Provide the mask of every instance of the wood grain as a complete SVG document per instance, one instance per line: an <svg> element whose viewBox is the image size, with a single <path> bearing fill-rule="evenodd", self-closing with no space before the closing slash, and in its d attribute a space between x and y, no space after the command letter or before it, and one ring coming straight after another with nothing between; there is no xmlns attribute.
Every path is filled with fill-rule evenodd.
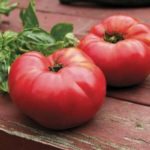
<svg viewBox="0 0 150 150"><path fill-rule="evenodd" d="M59 3L59 0L43 0L45 1L40 0L36 0L36 7L38 11L47 12L51 13L67 15L84 17L87 18L92 18L100 20L111 15L120 14L129 15L137 18L149 23L150 22L149 15L150 7L134 7L136 8L130 7L126 8L114 7L105 7L101 5L80 5L82 4L76 5L63 5ZM26 1L22 0L24 1L20 1L20 8L24 8L28 6L29 0ZM16 0L12 0L14 1Z"/></svg>
<svg viewBox="0 0 150 150"><path fill-rule="evenodd" d="M81 36L82 35L86 33L91 26L97 23L97 20L93 19L90 19L76 16L72 16L59 14L49 13L37 12L38 19L40 23L40 27L48 31L50 31L51 27L56 24L59 23L63 23L65 22L73 24L74 28L74 33ZM6 30L21 31L22 27L21 20L19 18L20 9L16 9L7 17L8 16L3 16L2 19L2 24L0 24L0 29L4 31Z"/></svg>
<svg viewBox="0 0 150 150"><path fill-rule="evenodd" d="M13 149L18 150L35 150L33 149L38 150L57 150L59 149L49 146L47 146L47 145L32 141L33 140L28 140L20 137L11 135L6 133L7 132L0 131L0 149L3 150L9 150Z"/></svg>
<svg viewBox="0 0 150 150"><path fill-rule="evenodd" d="M150 75L144 82L138 85L132 87L126 88L108 88L107 96L116 98L121 99L123 100L132 102L144 105L150 106Z"/></svg>
<svg viewBox="0 0 150 150"><path fill-rule="evenodd" d="M122 101L120 101L110 98L106 98L106 101L104 105L93 120L77 128L72 129L64 131L52 131L41 127L20 112L12 103L8 97L0 96L0 131L8 134L12 136L16 136L21 138L25 141L28 140L51 146L58 148L65 149L71 149L75 150L80 149L98 149L109 150L107 149L113 150L124 149L129 150L136 149L145 150L149 150L150 144L150 116L149 118L150 111L149 107Z"/></svg>

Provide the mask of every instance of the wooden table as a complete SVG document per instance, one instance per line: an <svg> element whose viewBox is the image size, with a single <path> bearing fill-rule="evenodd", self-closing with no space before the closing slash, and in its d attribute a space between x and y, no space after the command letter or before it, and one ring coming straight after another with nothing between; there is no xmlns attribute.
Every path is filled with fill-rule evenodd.
<svg viewBox="0 0 150 150"><path fill-rule="evenodd" d="M12 103L8 95L4 96L0 94L0 150L7 150L11 149L20 150L54 150L58 149L73 150L111 150L150 150L150 77L141 85L130 88L118 89L108 89L107 96L104 104L101 110L97 114L93 120L84 125L77 128L61 131L52 131L44 128L38 125L19 111ZM58 0L36 0L37 8L38 12L37 13L41 26L47 30L49 30L52 25L59 22L69 22L74 24L75 30L75 34L81 37L88 31L90 27L109 15L116 14L127 14L140 19L144 22L150 22L150 7L142 8L110 8L99 6L100 7L92 6L78 6L80 5L68 6L59 4ZM27 6L28 1L22 0L18 9L11 13L9 17L4 17L4 22L0 26L1 30L11 29L16 31L20 31L22 27L19 18L19 9Z"/></svg>

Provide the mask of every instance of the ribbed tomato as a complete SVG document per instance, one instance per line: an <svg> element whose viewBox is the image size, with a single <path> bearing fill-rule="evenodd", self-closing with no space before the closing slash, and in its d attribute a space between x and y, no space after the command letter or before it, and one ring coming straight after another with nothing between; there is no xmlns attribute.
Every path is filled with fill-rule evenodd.
<svg viewBox="0 0 150 150"><path fill-rule="evenodd" d="M89 34L86 35L80 42L79 46L84 52L90 56L98 67L101 68L105 75L109 86L114 86L121 87L126 86L130 86L141 82L149 75L150 71L150 27L147 25L141 23L137 20L128 16L118 15L116 16L112 16L107 18L103 21L92 28Z"/></svg>
<svg viewBox="0 0 150 150"><path fill-rule="evenodd" d="M26 53L21 56L12 64L9 76L9 85L10 95L13 101L23 112L42 125L49 128L54 129L64 129L74 127L79 125L87 121L92 118L99 109L103 102L104 97L106 92L106 85L104 76L100 69L92 62L92 60L81 51L75 48L69 48L65 49L59 50L53 54L47 57L44 56L40 53L36 52L32 52Z"/></svg>

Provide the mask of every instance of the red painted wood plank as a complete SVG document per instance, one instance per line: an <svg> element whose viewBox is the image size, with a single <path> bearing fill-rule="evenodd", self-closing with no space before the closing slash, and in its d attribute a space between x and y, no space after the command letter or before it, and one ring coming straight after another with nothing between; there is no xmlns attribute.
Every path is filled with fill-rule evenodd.
<svg viewBox="0 0 150 150"><path fill-rule="evenodd" d="M0 25L0 30L4 30L3 31L7 30L11 30L16 31L16 32L21 31L22 27L21 20L19 18L19 14L20 10L19 9L15 9L17 10L12 11L8 17L6 16L1 16L1 19L2 21Z"/></svg>
<svg viewBox="0 0 150 150"><path fill-rule="evenodd" d="M58 0L51 1L51 2L48 0L46 0L43 2L39 0L38 2L37 0L37 9L39 10L51 12L55 13L59 13L71 15L80 16L89 18L93 18L101 20L102 19L111 15L117 14L121 14L130 15L137 18L144 20L146 22L150 22L149 14L150 8L109 8L100 6L98 7L88 5L90 6L71 5L70 6L66 5L63 5L59 4Z"/></svg>
<svg viewBox="0 0 150 150"><path fill-rule="evenodd" d="M57 14L51 13L47 13L37 12L37 15L40 21L41 27L43 27L45 29L50 30L50 29L53 25L57 23L64 22L70 23L74 25L74 33L77 34L82 34L88 31L88 30L92 25L97 23L97 20L84 18L82 17L71 16L67 15Z"/></svg>
<svg viewBox="0 0 150 150"><path fill-rule="evenodd" d="M145 22L150 22L149 11L150 13L150 7L128 8L113 8L100 6L88 5L63 5L59 3L59 0L47 0L41 1L43 0L37 0L36 2L36 6L38 10L47 12L52 13L56 13L70 15L90 18L94 19L93 18L100 20L108 16L116 14L121 14L130 15L134 17L138 18L144 21ZM28 3L28 1L23 0L19 3L21 3L20 7L26 7Z"/></svg>
<svg viewBox="0 0 150 150"><path fill-rule="evenodd" d="M59 150L56 148L52 147L42 144L40 144L40 143L25 139L27 140L24 140L24 139L20 137L14 136L11 135L6 133L7 132L0 131L0 149L3 150L9 150L13 149L18 150Z"/></svg>
<svg viewBox="0 0 150 150"><path fill-rule="evenodd" d="M150 106L150 75L144 82L139 85L133 87L127 88L121 88L119 89L111 88L108 90L107 95L108 96L121 99L124 100L133 102L145 105Z"/></svg>
<svg viewBox="0 0 150 150"><path fill-rule="evenodd" d="M95 149L95 150L99 149L108 150L108 149L112 150L125 149L129 150L136 149L145 150L149 150L150 146L150 111L149 107L135 104L114 99L110 98L107 98L105 103L102 108L98 113L95 118L86 124L76 128L64 131L53 131L43 128L22 114L11 102L9 98L5 96L0 95L0 136L2 140L3 138L1 132L6 133L12 136L16 136L21 138L25 141L28 140L49 146L52 146L57 148L74 150L81 149ZM5 144L8 142L4 140Z"/></svg>
<svg viewBox="0 0 150 150"><path fill-rule="evenodd" d="M81 35L86 32L87 32L87 29L94 24L97 23L97 20L84 18L82 17L71 16L67 15L57 14L49 13L37 12L37 15L40 22L40 26L45 29L45 30L50 31L50 28L57 23L63 22L67 22L73 24L74 26L74 30L75 34L81 34ZM3 15L3 19L2 17L3 22L0 26L0 29L3 30L11 30L20 31L22 26L21 21L19 18L19 14L20 10L19 9L15 9L8 17L4 16Z"/></svg>

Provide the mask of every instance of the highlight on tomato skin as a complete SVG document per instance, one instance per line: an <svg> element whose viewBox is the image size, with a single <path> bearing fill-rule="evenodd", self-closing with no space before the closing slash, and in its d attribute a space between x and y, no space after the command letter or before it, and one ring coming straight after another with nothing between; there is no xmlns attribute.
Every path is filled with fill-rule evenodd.
<svg viewBox="0 0 150 150"><path fill-rule="evenodd" d="M93 62L87 55L80 50L76 48L64 48L66 49L59 50L51 55L47 57L38 52L29 52L22 55L14 61L11 67L9 77L9 87L10 95L12 100L16 105L19 109L31 118L43 126L52 129L65 129L75 127L80 125L88 121L93 118L99 109L102 105L106 94L106 83L105 78L102 72Z"/></svg>
<svg viewBox="0 0 150 150"><path fill-rule="evenodd" d="M92 27L89 33L82 38L78 46L81 49L89 56L90 56L95 63L103 72L106 78L108 86L120 87L124 87L131 86L141 83L150 73L150 26L143 23L136 19L129 16L121 15L114 15L116 16L111 16L105 19L98 24Z"/></svg>

